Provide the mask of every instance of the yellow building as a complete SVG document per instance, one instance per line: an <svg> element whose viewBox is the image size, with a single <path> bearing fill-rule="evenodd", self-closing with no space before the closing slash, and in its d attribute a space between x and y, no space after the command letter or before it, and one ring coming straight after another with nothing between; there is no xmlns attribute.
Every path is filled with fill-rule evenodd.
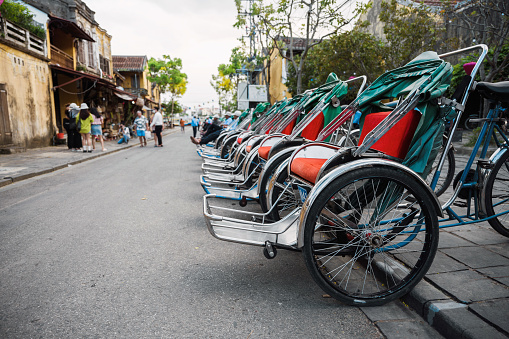
<svg viewBox="0 0 509 339"><path fill-rule="evenodd" d="M148 69L148 61L147 56L126 56L112 55L114 72L119 74L124 78L120 83L124 90L125 91L143 100L143 108L148 111L156 108L160 109L160 89L148 79L149 74Z"/></svg>
<svg viewBox="0 0 509 339"><path fill-rule="evenodd" d="M49 71L46 45L43 40L10 22L0 17L0 146L0 151L5 152L17 151L32 147L49 146L56 131L55 116L51 103L52 96L50 89L52 85Z"/></svg>
<svg viewBox="0 0 509 339"><path fill-rule="evenodd" d="M278 48L273 48L270 55L270 78L269 97L271 105L277 101L281 100L285 98L291 98L292 96L285 84L287 79L287 60L282 57Z"/></svg>

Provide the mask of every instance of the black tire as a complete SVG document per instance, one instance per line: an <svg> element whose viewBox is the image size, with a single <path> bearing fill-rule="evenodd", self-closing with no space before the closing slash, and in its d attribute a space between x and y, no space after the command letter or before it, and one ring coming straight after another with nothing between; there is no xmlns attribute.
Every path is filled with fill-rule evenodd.
<svg viewBox="0 0 509 339"><path fill-rule="evenodd" d="M271 220L278 221L287 215L297 207L299 203L292 187L291 179L289 178L287 169L283 168L280 172L276 173L272 177L267 194L269 205L268 203L267 208L272 210L268 215ZM275 205L275 208L271 207Z"/></svg>
<svg viewBox="0 0 509 339"><path fill-rule="evenodd" d="M480 117L476 114L466 117L468 118L466 120L465 118L464 126L466 130L472 130L478 127L478 123L471 122L470 119L477 119Z"/></svg>
<svg viewBox="0 0 509 339"><path fill-rule="evenodd" d="M495 164L486 182L485 191L486 189L485 199L485 203L487 215L489 217L503 212L509 210L509 152L506 152ZM505 214L498 217L487 220L493 228L502 235L509 237L509 214Z"/></svg>
<svg viewBox="0 0 509 339"><path fill-rule="evenodd" d="M441 174L439 178L436 186L434 190L436 195L439 196L443 194L447 190L451 183L454 178L455 168L455 160L454 151L452 146L447 153L447 156L444 163ZM430 173L426 179L426 181L430 186L434 175L435 171L438 166L443 151L442 149L436 157L431 169Z"/></svg>
<svg viewBox="0 0 509 339"><path fill-rule="evenodd" d="M232 138L232 139L226 141L221 148L221 152L220 156L222 159L226 159L228 158L233 147L233 143L236 142L236 139Z"/></svg>
<svg viewBox="0 0 509 339"><path fill-rule="evenodd" d="M431 265L437 249L439 232L436 208L431 199L433 199L428 189L409 174L390 167L376 168L371 167L359 169L336 178L321 191L310 206L308 217L304 221L304 238L303 255L308 270L315 281L325 292L346 304L360 306L378 306L400 297L409 292L423 277ZM417 228L422 229L421 233L412 238ZM413 202L405 198L406 193L412 198ZM385 218L384 224L380 225L379 219Z"/></svg>
<svg viewBox="0 0 509 339"><path fill-rule="evenodd" d="M264 173L260 181L259 188L259 201L263 212L266 213L270 208L267 197L267 193L270 181L275 172L282 162L289 158L291 154L289 153L287 157L282 157L278 158L278 161L274 161L264 168Z"/></svg>

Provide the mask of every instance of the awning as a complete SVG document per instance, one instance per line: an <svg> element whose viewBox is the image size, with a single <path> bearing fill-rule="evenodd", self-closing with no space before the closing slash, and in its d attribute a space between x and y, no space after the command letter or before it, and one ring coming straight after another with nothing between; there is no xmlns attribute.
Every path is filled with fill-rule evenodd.
<svg viewBox="0 0 509 339"><path fill-rule="evenodd" d="M114 94L120 98L127 101L130 101L135 99L135 97L133 97L124 93L119 92L118 90L114 90Z"/></svg>
<svg viewBox="0 0 509 339"><path fill-rule="evenodd" d="M86 78L95 81L99 84L108 87L112 89L116 89L116 85L100 77L91 74L73 70L59 65L54 64L50 64L49 67L53 70L70 75L77 77L72 81L64 84L61 84L53 87L53 90L63 86L67 84L77 80L81 78Z"/></svg>
<svg viewBox="0 0 509 339"><path fill-rule="evenodd" d="M144 105L143 108L143 110L151 111L154 110Z"/></svg>
<svg viewBox="0 0 509 339"><path fill-rule="evenodd" d="M154 104L158 105L158 101L157 103L156 101L151 99L147 97L145 97L145 100L149 101Z"/></svg>
<svg viewBox="0 0 509 339"><path fill-rule="evenodd" d="M74 37L93 42L96 41L74 22L61 18L49 15L50 21L48 26L50 29L57 28L62 30L70 34Z"/></svg>

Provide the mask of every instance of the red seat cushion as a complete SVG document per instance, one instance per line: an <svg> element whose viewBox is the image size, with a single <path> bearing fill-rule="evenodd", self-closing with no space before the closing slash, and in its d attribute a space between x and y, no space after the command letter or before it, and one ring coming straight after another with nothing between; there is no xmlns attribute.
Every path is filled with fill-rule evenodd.
<svg viewBox="0 0 509 339"><path fill-rule="evenodd" d="M290 123L286 128L285 126L285 128L281 133L286 135L290 135L293 130L294 126L295 126L296 118L291 122Z"/></svg>
<svg viewBox="0 0 509 339"><path fill-rule="evenodd" d="M291 164L291 172L296 175L308 181L308 182L315 183L317 177L320 170L322 166L328 159L309 158L295 158Z"/></svg>
<svg viewBox="0 0 509 339"><path fill-rule="evenodd" d="M251 150L252 146L248 145L247 147L246 145L246 151L248 154Z"/></svg>
<svg viewBox="0 0 509 339"><path fill-rule="evenodd" d="M305 127L301 134L302 137L306 139L314 141L317 137L320 131L323 129L324 125L324 117L323 113L320 113Z"/></svg>
<svg viewBox="0 0 509 339"><path fill-rule="evenodd" d="M421 117L421 113L415 110L411 110L376 142L371 148L377 150L386 154L400 159L404 159L409 149L411 141ZM360 145L369 131L373 130L390 112L369 113L365 118L359 142Z"/></svg>
<svg viewBox="0 0 509 339"><path fill-rule="evenodd" d="M271 146L263 146L258 149L259 156L263 159L268 160L268 156L271 148Z"/></svg>
<svg viewBox="0 0 509 339"><path fill-rule="evenodd" d="M239 137L237 139L237 143L240 144L242 143L243 138Z"/></svg>

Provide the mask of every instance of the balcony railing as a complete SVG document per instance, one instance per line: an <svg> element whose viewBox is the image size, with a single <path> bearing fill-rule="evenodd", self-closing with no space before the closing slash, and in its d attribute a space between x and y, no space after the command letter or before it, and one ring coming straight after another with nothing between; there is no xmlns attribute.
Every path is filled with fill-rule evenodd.
<svg viewBox="0 0 509 339"><path fill-rule="evenodd" d="M52 45L51 46L51 62L67 68L74 69L74 65L73 58L69 55L56 47Z"/></svg>
<svg viewBox="0 0 509 339"><path fill-rule="evenodd" d="M135 95L144 96L148 95L148 90L144 88L125 88L124 90L127 92Z"/></svg>
<svg viewBox="0 0 509 339"><path fill-rule="evenodd" d="M10 42L25 48L30 51L45 57L47 56L47 53L45 41L31 33L27 30L20 27L0 17L0 32L4 39Z"/></svg>

